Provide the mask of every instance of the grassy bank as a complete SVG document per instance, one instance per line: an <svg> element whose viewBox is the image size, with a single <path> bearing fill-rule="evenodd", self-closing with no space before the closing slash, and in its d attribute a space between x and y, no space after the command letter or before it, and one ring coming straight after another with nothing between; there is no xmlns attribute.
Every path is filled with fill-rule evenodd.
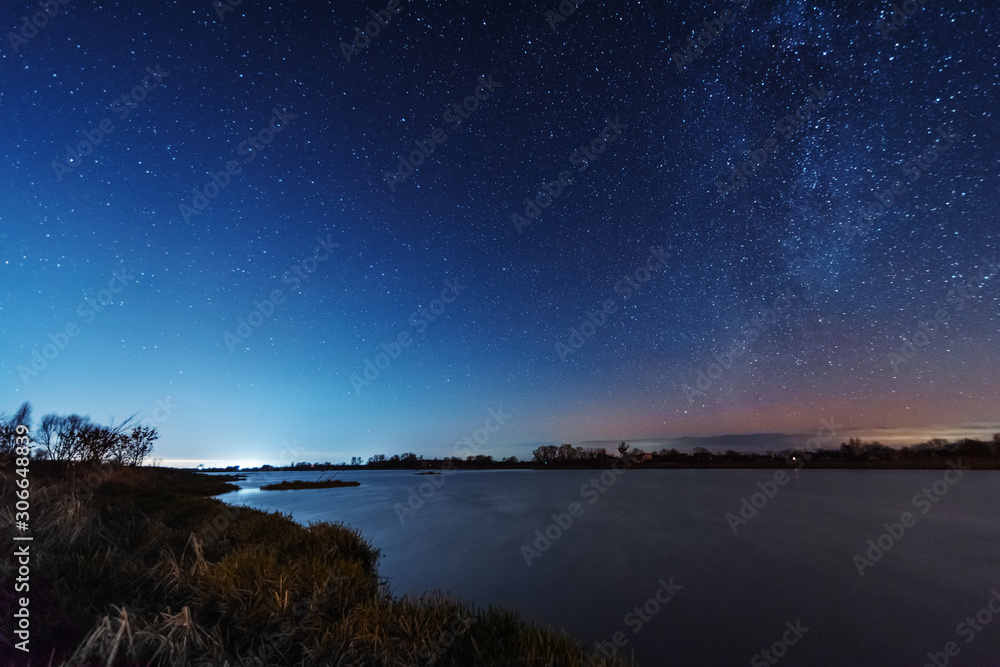
<svg viewBox="0 0 1000 667"><path fill-rule="evenodd" d="M170 469L77 467L73 471L37 465L31 472L31 665L399 665L612 665L568 638L523 622L514 613L496 609L481 610L440 598L415 600L392 598L377 573L378 551L355 531L340 524L318 523L303 527L282 514L229 506L210 496L234 488L223 478ZM12 522L13 477L1 474L2 565L7 573L14 564ZM13 607L11 577L5 577L1 611L8 625ZM9 664L28 664L20 656Z"/></svg>

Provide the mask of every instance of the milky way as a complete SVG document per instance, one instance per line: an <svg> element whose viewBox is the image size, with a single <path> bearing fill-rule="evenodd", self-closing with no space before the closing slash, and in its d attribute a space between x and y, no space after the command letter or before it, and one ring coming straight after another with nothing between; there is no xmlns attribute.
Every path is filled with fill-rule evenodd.
<svg viewBox="0 0 1000 667"><path fill-rule="evenodd" d="M158 455L177 462L343 461L384 451L443 455L500 407L513 417L483 445L488 454L528 456L537 445L628 440L651 447L701 436L772 434L779 445L816 430L824 418L843 425L841 439L857 435L900 443L1000 430L1000 326L997 111L1000 100L1000 15L992 1L887 3L719 2L694 7L684 3L443 3L399 0L358 3L168 2L155 9L74 0L7 4L0 76L5 197L0 201L2 408L32 400L37 414L79 412L104 421L137 413L161 431Z"/></svg>

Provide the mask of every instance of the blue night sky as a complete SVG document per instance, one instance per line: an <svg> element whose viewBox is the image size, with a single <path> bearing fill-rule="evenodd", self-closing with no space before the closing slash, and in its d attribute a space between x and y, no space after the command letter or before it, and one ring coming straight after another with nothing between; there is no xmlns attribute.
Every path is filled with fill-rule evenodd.
<svg viewBox="0 0 1000 667"><path fill-rule="evenodd" d="M0 46L0 162L5 195L0 201L0 411L31 401L36 420L48 412L85 414L102 423L135 414L161 431L155 455L175 465L331 461L412 451L429 456L451 455L455 442L491 425L480 453L527 458L538 444L630 442L641 447L777 448L801 443L829 420L838 425L834 444L855 436L901 445L933 437L983 436L1000 428L1000 256L998 111L1000 107L1000 18L995 1L929 2L894 24L890 3L778 2L587 2L561 17L557 0L517 3L272 3L244 0L235 8L205 0L157 3L156 8L72 0L30 26L37 2L4 3L5 38Z"/></svg>

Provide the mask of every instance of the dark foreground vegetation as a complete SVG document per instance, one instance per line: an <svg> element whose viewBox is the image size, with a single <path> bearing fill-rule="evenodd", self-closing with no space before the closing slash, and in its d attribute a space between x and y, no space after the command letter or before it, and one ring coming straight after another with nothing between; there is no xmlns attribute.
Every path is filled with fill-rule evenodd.
<svg viewBox="0 0 1000 667"><path fill-rule="evenodd" d="M261 486L260 490L286 490L309 489L352 487L360 486L360 483L356 481L324 480L314 481L297 480L293 481L285 481Z"/></svg>
<svg viewBox="0 0 1000 667"><path fill-rule="evenodd" d="M227 505L209 496L233 489L232 478L171 469L134 467L111 464L32 461L30 468L31 573L30 594L30 665L393 665L614 665L570 639L521 621L514 612L496 609L478 610L459 602L437 597L416 600L393 597L375 569L379 552L351 529L340 524L316 523L304 528L282 514ZM13 502L0 507L0 547L2 639L7 639L15 605L12 574L18 570L13 550ZM0 461L0 498L14 498L15 478L8 463ZM28 665L27 655L0 643L1 664Z"/></svg>
<svg viewBox="0 0 1000 667"><path fill-rule="evenodd" d="M103 425L92 421L90 417L73 414L65 416L54 414L44 415L36 427L32 427L32 408L26 401L10 417L0 412L0 458L11 458L14 454L16 436L26 433L31 460L107 462L136 466L141 465L152 452L154 443L159 437L156 428L136 423L134 415L116 424Z"/></svg>

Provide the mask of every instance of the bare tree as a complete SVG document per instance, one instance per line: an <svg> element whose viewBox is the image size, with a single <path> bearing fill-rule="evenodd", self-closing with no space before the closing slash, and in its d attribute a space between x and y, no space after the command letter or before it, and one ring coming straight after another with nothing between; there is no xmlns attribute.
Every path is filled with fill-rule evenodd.
<svg viewBox="0 0 1000 667"><path fill-rule="evenodd" d="M122 450L122 439L128 437L121 431L121 427L112 427L95 424L91 424L83 431L81 460L98 462L113 461Z"/></svg>
<svg viewBox="0 0 1000 667"><path fill-rule="evenodd" d="M89 418L73 414L60 419L59 425L57 454L56 458L66 461L82 459L85 448L84 442L86 435L93 426Z"/></svg>
<svg viewBox="0 0 1000 667"><path fill-rule="evenodd" d="M77 415L62 416L51 414L44 416L35 438L51 460L76 461L119 462L125 464L139 465L152 449L151 442L157 438L155 428L149 427L134 427L130 433L127 429L134 419L134 415L117 425L106 426L92 422L90 418Z"/></svg>
<svg viewBox="0 0 1000 667"><path fill-rule="evenodd" d="M34 436L36 441L45 451L49 459L56 460L63 458L61 455L61 434L64 428L65 418L55 414L48 414L43 417L39 426Z"/></svg>
<svg viewBox="0 0 1000 667"><path fill-rule="evenodd" d="M141 466L144 460L153 450L153 442L159 437L155 427L143 426L135 426L127 437L121 438L123 447L118 459L123 465Z"/></svg>
<svg viewBox="0 0 1000 667"><path fill-rule="evenodd" d="M111 461L122 462L122 458L128 446L129 435L127 429L133 421L136 415L134 414L116 426L113 420L109 426L95 425L89 431L85 440L86 461Z"/></svg>
<svg viewBox="0 0 1000 667"><path fill-rule="evenodd" d="M37 432L31 433L32 442L47 459L62 461L77 461L118 462L125 465L141 465L153 449L153 442L159 437L155 428L133 424L135 414L116 425L113 420L109 426L93 423L90 418L77 415L62 416L53 414L43 416ZM17 426L30 427L31 415L31 405L26 402L9 418L0 414L0 458L13 454L17 436Z"/></svg>
<svg viewBox="0 0 1000 667"><path fill-rule="evenodd" d="M0 457L9 457L13 455L16 444L16 438L20 435L17 431L17 426L24 426L30 429L31 415L31 408L29 403L25 402L9 419L0 414Z"/></svg>

